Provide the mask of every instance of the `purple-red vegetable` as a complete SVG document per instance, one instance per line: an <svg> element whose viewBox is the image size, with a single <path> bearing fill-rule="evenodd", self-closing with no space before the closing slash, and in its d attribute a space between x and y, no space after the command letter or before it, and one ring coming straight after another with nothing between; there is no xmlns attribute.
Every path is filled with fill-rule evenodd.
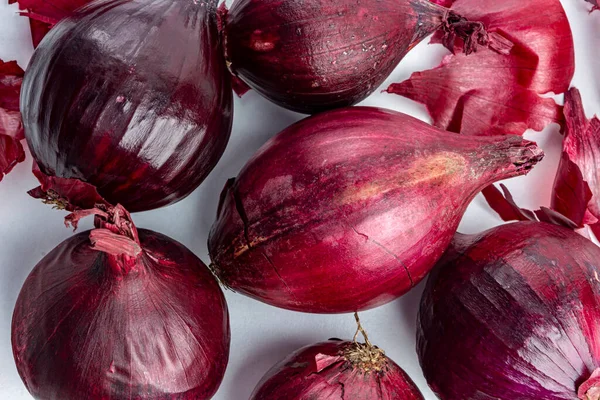
<svg viewBox="0 0 600 400"><path fill-rule="evenodd" d="M16 61L4 62L0 59L0 181L3 179L4 175L10 172L17 163L24 161L25 155L21 142L24 138L23 126L19 109L19 95L23 77L24 71L17 65Z"/></svg>
<svg viewBox="0 0 600 400"><path fill-rule="evenodd" d="M305 119L283 131L265 145L246 165L237 178L229 181L222 192L217 219L212 228L208 243L214 270L223 283L237 291L273 305L298 311L328 313L350 312L379 306L400 296L422 280L447 247L468 204L481 189L495 181L525 174L543 157L543 153L534 143L515 136L469 138L445 132L404 114L377 108L354 107L324 113Z"/></svg>
<svg viewBox="0 0 600 400"><path fill-rule="evenodd" d="M551 98L541 96L550 92L563 93L568 89L574 74L575 63L573 39L568 19L559 0L461 0L451 1L453 11L469 19L483 21L489 33L500 33L514 43L509 55L501 55L484 48L468 58L461 54L448 55L437 68L415 73L407 81L391 85L387 91L405 96L426 105L435 125L446 130L472 135L522 134L528 129L541 130L552 122L562 123L561 107ZM437 34L433 40L438 43L443 39Z"/></svg>
<svg viewBox="0 0 600 400"><path fill-rule="evenodd" d="M75 226L82 216L95 214L96 229L78 234L65 241L44 257L28 277L18 298L13 317L12 332L12 347L18 371L30 393L38 400L106 399L183 400L209 399L216 391L223 377L228 360L230 336L227 306L218 284L202 261L182 245L159 233L135 228L127 212L118 206L76 212L66 219Z"/></svg>
<svg viewBox="0 0 600 400"><path fill-rule="evenodd" d="M407 374L379 348L371 344L359 324L359 328L365 335L365 344L355 341L343 341L336 339L304 347L291 354L268 371L252 394L250 400L299 400L303 399L326 400L424 400L423 396Z"/></svg>
<svg viewBox="0 0 600 400"><path fill-rule="evenodd" d="M539 399L550 400L598 400L600 396L600 282L599 273L600 249L590 241L566 228L539 222L519 222L501 226L477 235L457 235L443 258L431 274L422 299L417 327L419 359L428 383L441 400Z"/></svg>
<svg viewBox="0 0 600 400"><path fill-rule="evenodd" d="M95 3L58 23L44 39L34 54L24 79L21 95L21 107L27 142L41 171L47 175L80 180L96 187L101 196L113 205L119 203L131 211L148 210L176 202L191 193L204 179L220 158L228 142L232 120L232 95L217 28L216 0L182 1L184 0L116 1Z"/></svg>
<svg viewBox="0 0 600 400"><path fill-rule="evenodd" d="M448 9L425 0L369 0L363 1L347 0L329 1L319 0L297 1L263 0L236 0L230 11L223 13L226 56L231 71L261 94L279 105L298 112L311 113L355 104L368 96L385 80L409 50L430 34L437 30L443 31L445 43L452 49L457 37L466 42L464 50L467 54L475 51L478 45L489 46L500 52L507 52L512 44L499 35L488 35L481 23L468 21Z"/></svg>

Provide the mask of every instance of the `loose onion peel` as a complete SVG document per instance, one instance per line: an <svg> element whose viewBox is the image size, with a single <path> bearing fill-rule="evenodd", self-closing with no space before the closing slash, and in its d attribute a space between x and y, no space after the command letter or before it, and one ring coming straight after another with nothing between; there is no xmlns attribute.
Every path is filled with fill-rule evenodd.
<svg viewBox="0 0 600 400"><path fill-rule="evenodd" d="M393 84L386 90L425 104L436 126L454 132L472 135L522 134L528 129L541 130L550 123L563 123L561 108L552 98L541 96L551 92L557 94L565 92L569 87L575 69L574 43L568 19L559 0L508 0L504 1L488 0L455 0L451 9L469 19L481 21L490 32L500 33L513 42L514 46L508 56L500 55L486 49L468 57L458 54L446 56L440 66L430 70L414 73L407 81ZM443 39L437 34L432 42L440 43Z"/></svg>
<svg viewBox="0 0 600 400"><path fill-rule="evenodd" d="M25 154L21 142L24 138L24 134L20 111L19 110L19 98L24 72L18 65L16 61L4 62L0 59L0 180L14 168L14 166L25 159Z"/></svg>

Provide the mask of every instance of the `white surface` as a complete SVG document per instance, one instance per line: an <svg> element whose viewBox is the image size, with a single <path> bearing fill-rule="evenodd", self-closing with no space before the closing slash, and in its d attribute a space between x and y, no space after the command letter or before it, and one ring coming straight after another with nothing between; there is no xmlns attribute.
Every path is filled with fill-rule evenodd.
<svg viewBox="0 0 600 400"><path fill-rule="evenodd" d="M27 195L26 191L38 185L30 172L31 158L28 153L28 158L0 183L0 399L20 400L31 399L17 373L13 360L10 342L10 326L13 307L22 284L29 272L40 259L72 233L61 225L64 213L56 211ZM262 375L276 362L299 347L333 337L350 338L356 329L352 315L310 315L280 310L228 291L227 297L231 318L232 337L230 361L223 383L214 400L246 400ZM206 243L209 229L215 217L218 198L226 179L235 176L246 161L266 140L303 116L281 109L251 92L241 100L236 98L234 130L227 151L216 168L200 188L182 202L159 210L133 215L137 226L155 230L182 242L208 263ZM385 350L414 380L428 400L435 400L422 375L415 352L415 319L423 284L402 298L385 306L360 314L372 341ZM581 89L588 115L600 110L600 12L588 16L588 4L580 0L562 0L570 20L576 41L577 71L573 84ZM528 176L511 180L507 184L519 202L526 208L549 204L551 187L560 154L561 140L557 126L550 126L543 133L529 132L526 137L537 142L547 153L546 159ZM3 1L0 7L0 58L6 61L16 59L24 69L32 52L27 19L18 16L16 5L8 6ZM428 46L425 41L407 56L382 87L406 79L414 71L436 66L445 52L440 46ZM461 232L472 233L487 229L501 222L484 204L480 195L471 205L461 225ZM378 92L362 103L398 110L428 120L423 107L401 97ZM80 229L92 227L89 220Z"/></svg>

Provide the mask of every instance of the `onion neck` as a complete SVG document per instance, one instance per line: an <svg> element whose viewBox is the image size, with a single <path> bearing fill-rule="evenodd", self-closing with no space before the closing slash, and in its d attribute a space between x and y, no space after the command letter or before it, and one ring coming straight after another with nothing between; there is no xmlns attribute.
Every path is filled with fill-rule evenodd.
<svg viewBox="0 0 600 400"><path fill-rule="evenodd" d="M91 231L89 236L92 249L106 253L109 257L111 269L120 274L126 274L135 266L139 257L142 253L142 249L137 229L133 223L130 214L125 208L120 205L114 207L110 206L98 205L97 207L87 210L76 210L65 218L66 224L71 224L76 228L77 224L80 219L93 214L95 218L94 223L96 228Z"/></svg>
<svg viewBox="0 0 600 400"><path fill-rule="evenodd" d="M600 400L600 368L597 368L586 381L581 384L578 390L577 394L579 399L584 400Z"/></svg>
<svg viewBox="0 0 600 400"><path fill-rule="evenodd" d="M470 21L450 9L426 0L411 0L411 5L418 17L417 31L409 48L413 47L428 35L439 29L443 32L442 42L444 46L454 53L455 43L458 38L462 41L462 51L467 55L477 51L479 46L488 48L501 54L509 54L514 45L511 41L495 32L489 33L483 23L478 21Z"/></svg>
<svg viewBox="0 0 600 400"><path fill-rule="evenodd" d="M544 153L542 149L537 146L535 142L526 140L519 136L505 136L497 137L479 138L481 149L474 154L474 168L480 172L477 193L489 185L498 181L518 176L526 175L530 170L544 158Z"/></svg>
<svg viewBox="0 0 600 400"><path fill-rule="evenodd" d="M343 357L355 368L360 370L365 373L380 372L386 368L387 364L387 359L384 351L373 345L371 343L366 332L363 328L357 313L355 313L355 317L357 324L357 330L354 337L353 342L348 345L343 351ZM364 336L365 343L356 342L359 332Z"/></svg>

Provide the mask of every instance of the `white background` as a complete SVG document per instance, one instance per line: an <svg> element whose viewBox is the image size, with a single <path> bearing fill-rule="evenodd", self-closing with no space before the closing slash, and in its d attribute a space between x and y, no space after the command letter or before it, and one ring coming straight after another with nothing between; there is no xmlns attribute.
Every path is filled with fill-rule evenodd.
<svg viewBox="0 0 600 400"><path fill-rule="evenodd" d="M10 327L12 311L21 286L29 272L40 259L71 234L63 225L64 212L56 211L27 195L26 191L38 185L31 173L31 157L27 153L28 158L0 183L0 399L20 400L31 399L16 371L10 344ZM297 348L333 337L351 338L356 328L352 315L310 315L280 310L228 291L227 296L231 319L232 338L230 360L222 386L214 399L221 400L246 400L263 375L272 365ZM251 92L241 100L236 98L234 127L229 146L217 167L199 189L183 201L165 208L133 215L137 226L158 231L183 243L208 263L207 236L215 217L218 198L226 179L235 176L250 156L268 139L303 116L280 108ZM361 318L372 339L413 378L428 400L435 400L422 375L415 352L415 321L420 295L423 288L422 284L402 298L383 307L362 313ZM571 22L576 48L576 73L573 85L581 89L588 115L600 112L600 11L588 16L589 4L581 0L561 0ZM521 205L534 208L548 203L561 148L561 138L554 124L541 132L527 132L526 138L537 141L547 154L546 158L528 177L512 179L507 184ZM0 59L7 61L16 59L24 69L32 53L32 48L27 19L17 15L17 5L8 6L0 0ZM381 88L408 78L412 72L437 66L446 51L439 45L426 45L427 39L406 57ZM485 205L480 194L469 208L459 231L473 233L498 225L500 221ZM429 121L424 107L398 96L378 92L362 103L398 110ZM92 226L87 220L79 229L84 230Z"/></svg>

